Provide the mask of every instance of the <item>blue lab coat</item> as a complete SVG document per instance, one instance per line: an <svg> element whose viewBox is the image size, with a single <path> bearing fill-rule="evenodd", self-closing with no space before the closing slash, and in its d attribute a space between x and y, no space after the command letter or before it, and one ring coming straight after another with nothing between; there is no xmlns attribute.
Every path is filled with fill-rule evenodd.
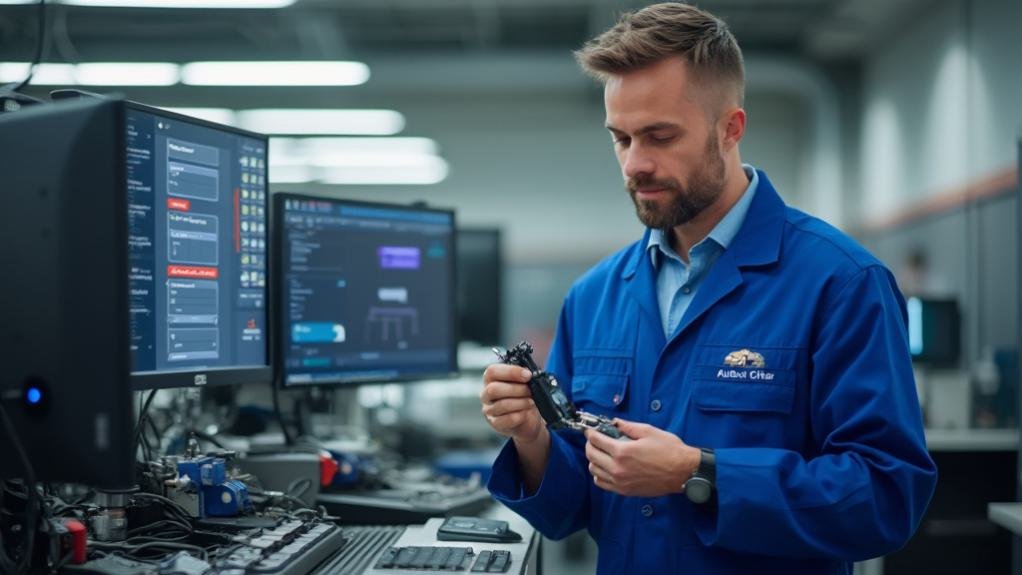
<svg viewBox="0 0 1022 575"><path fill-rule="evenodd" d="M689 445L716 450L717 506L693 504L680 494L649 498L620 496L595 486L587 468L583 434L572 430L552 433L549 462L537 493L525 495L515 448L509 441L495 463L489 486L495 498L526 518L544 535L557 540L585 527L599 546L599 574L851 573L851 562L891 553L905 544L919 523L936 485L936 467L927 452L907 341L905 303L890 272L862 247L827 223L786 206L761 171L759 185L741 230L710 271L672 337L665 338L656 295L656 273L646 249L648 236L599 263L575 283L566 297L547 367L580 410L646 423L674 433Z"/></svg>

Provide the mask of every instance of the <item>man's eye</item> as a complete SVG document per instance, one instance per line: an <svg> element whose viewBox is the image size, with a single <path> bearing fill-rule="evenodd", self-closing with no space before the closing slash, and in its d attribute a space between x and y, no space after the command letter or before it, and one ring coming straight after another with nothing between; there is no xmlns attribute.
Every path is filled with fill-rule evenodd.
<svg viewBox="0 0 1022 575"><path fill-rule="evenodd" d="M671 142L675 137L671 135L665 136L657 136L653 135L655 136L650 136L650 140L655 143L659 144L663 144Z"/></svg>
<svg viewBox="0 0 1022 575"><path fill-rule="evenodd" d="M627 146L630 142L630 138L628 137L622 137L618 138L614 138L613 143L616 145Z"/></svg>

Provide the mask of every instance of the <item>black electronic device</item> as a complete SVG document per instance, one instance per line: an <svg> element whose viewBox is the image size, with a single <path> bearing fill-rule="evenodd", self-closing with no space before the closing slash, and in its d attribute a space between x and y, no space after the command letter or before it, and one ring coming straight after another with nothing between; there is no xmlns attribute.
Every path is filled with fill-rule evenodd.
<svg viewBox="0 0 1022 575"><path fill-rule="evenodd" d="M453 211L419 206L358 202L278 192L274 197L275 267L279 379L287 387L310 385L353 385L362 383L405 381L452 376L457 373L455 310L455 217Z"/></svg>
<svg viewBox="0 0 1022 575"><path fill-rule="evenodd" d="M0 381L0 400L13 425L14 436L0 430L0 478L24 477L25 472L15 449L15 438L24 448L38 480L74 482L107 488L126 486L134 480L131 441L134 422L129 379L127 253L127 233L123 137L124 103L116 99L42 104L0 116L0 188L5 196L0 218L0 264L5 271L0 294L0 317L4 318L0 339L0 362L5 376Z"/></svg>
<svg viewBox="0 0 1022 575"><path fill-rule="evenodd" d="M497 345L502 341L502 291L503 271L502 236L500 228L460 228L457 232L457 294L458 332L460 340L488 346Z"/></svg>
<svg viewBox="0 0 1022 575"><path fill-rule="evenodd" d="M428 482L391 483L387 488L357 488L320 493L316 500L317 505L323 506L331 515L338 517L340 522L346 524L368 524L391 525L423 523L431 518L478 513L493 504L493 498L485 486L467 482L442 483L434 481Z"/></svg>
<svg viewBox="0 0 1022 575"><path fill-rule="evenodd" d="M909 345L913 361L935 367L952 367L958 364L961 347L961 321L957 299L944 299L911 297L907 301Z"/></svg>
<svg viewBox="0 0 1022 575"><path fill-rule="evenodd" d="M125 103L121 143L129 219L132 378L135 389L271 382L268 301L268 137L134 103Z"/></svg>
<svg viewBox="0 0 1022 575"><path fill-rule="evenodd" d="M505 543L518 542L522 540L522 535L510 529L508 521L477 518L478 517L453 516L445 519L437 531L437 540L448 541L463 541Z"/></svg>
<svg viewBox="0 0 1022 575"><path fill-rule="evenodd" d="M525 368L532 372L532 377L528 383L532 397L537 409L549 428L554 429L573 429L579 431L594 429L612 438L626 440L630 439L619 430L609 418L579 410L568 398L559 385L554 375L541 370L532 357L533 347L524 341L505 351L497 348L493 350L501 362Z"/></svg>

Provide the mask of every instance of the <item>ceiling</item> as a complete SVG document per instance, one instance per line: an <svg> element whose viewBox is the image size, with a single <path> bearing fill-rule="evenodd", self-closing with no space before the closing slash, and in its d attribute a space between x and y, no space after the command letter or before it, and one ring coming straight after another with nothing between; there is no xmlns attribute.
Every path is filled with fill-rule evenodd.
<svg viewBox="0 0 1022 575"><path fill-rule="evenodd" d="M56 5L49 7L52 36L48 60L67 61L238 59L365 59L371 56L429 52L454 54L573 49L612 23L620 12L643 6L648 2L599 0L299 0L289 8L270 10L207 10L96 8ZM746 51L772 52L823 60L859 58L880 38L925 3L920 0L705 0L697 4L725 18ZM0 60L27 60L32 53L35 39L36 8L32 6L0 6Z"/></svg>

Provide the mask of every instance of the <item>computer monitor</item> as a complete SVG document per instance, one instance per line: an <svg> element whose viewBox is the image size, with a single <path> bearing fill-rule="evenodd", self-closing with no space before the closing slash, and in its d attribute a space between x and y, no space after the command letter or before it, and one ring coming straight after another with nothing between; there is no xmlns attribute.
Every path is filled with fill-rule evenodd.
<svg viewBox="0 0 1022 575"><path fill-rule="evenodd" d="M3 206L0 210L0 265L4 271L0 289L0 374L0 400L13 423L14 433L26 452L38 480L72 482L107 488L124 487L135 482L131 444L134 421L129 380L127 250L122 103L113 99L39 105L0 116L0 188L3 192ZM0 427L0 478L25 477L25 472L10 435Z"/></svg>
<svg viewBox="0 0 1022 575"><path fill-rule="evenodd" d="M129 102L124 113L124 145L129 232L132 380L136 389L261 382L269 383L272 378L268 332L268 238L267 137Z"/></svg>
<svg viewBox="0 0 1022 575"><path fill-rule="evenodd" d="M952 367L958 364L960 352L960 317L957 300L951 299L941 299L910 297L907 302L909 342L910 350L913 360L919 363L935 367Z"/></svg>
<svg viewBox="0 0 1022 575"><path fill-rule="evenodd" d="M488 346L503 344L502 329L502 295L503 267L501 233L500 228L462 228L457 231L457 267L458 271L457 290L458 331L460 340Z"/></svg>
<svg viewBox="0 0 1022 575"><path fill-rule="evenodd" d="M451 376L457 373L455 310L455 217L452 211L432 208L371 203L280 193L274 195L275 276L278 302L278 348L281 383L288 386L404 381Z"/></svg>

